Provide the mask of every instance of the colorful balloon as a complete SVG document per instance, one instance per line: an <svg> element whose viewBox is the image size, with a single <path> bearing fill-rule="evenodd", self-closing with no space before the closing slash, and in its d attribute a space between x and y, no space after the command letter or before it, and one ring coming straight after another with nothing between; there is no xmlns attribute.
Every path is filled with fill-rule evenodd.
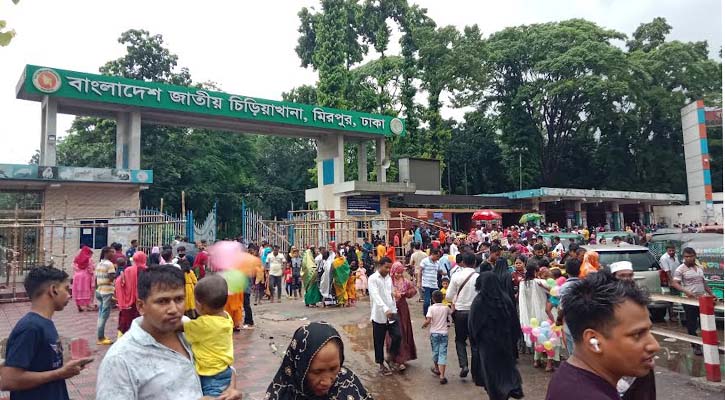
<svg viewBox="0 0 725 400"><path fill-rule="evenodd" d="M559 277L556 281L556 283L558 286L562 286L566 281L566 278L562 276L563 277Z"/></svg>
<svg viewBox="0 0 725 400"><path fill-rule="evenodd" d="M246 287L248 283L248 279L246 275L241 271L236 269L230 269L221 272L222 277L227 281L228 291L229 294L234 294L238 293L243 292Z"/></svg>
<svg viewBox="0 0 725 400"><path fill-rule="evenodd" d="M539 326L539 322L537 318L533 317L530 321L530 326L533 328L537 328Z"/></svg>
<svg viewBox="0 0 725 400"><path fill-rule="evenodd" d="M550 350L554 347L552 342L548 340L543 342L543 345L546 350Z"/></svg>
<svg viewBox="0 0 725 400"><path fill-rule="evenodd" d="M540 326L542 329L547 328L549 328L551 325L552 324L548 321L542 321L540 325Z"/></svg>
<svg viewBox="0 0 725 400"><path fill-rule="evenodd" d="M556 281L552 278L548 278L546 282L549 287L553 287L556 286Z"/></svg>

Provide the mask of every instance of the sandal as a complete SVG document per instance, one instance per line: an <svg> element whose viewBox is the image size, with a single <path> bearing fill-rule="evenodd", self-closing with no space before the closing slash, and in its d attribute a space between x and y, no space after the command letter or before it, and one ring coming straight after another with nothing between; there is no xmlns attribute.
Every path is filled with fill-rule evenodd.
<svg viewBox="0 0 725 400"><path fill-rule="evenodd" d="M388 376L392 375L392 371L387 367L383 365L380 365L379 372L382 376Z"/></svg>
<svg viewBox="0 0 725 400"><path fill-rule="evenodd" d="M435 368L436 367L431 367L430 371L437 377L441 376L440 375L440 371Z"/></svg>

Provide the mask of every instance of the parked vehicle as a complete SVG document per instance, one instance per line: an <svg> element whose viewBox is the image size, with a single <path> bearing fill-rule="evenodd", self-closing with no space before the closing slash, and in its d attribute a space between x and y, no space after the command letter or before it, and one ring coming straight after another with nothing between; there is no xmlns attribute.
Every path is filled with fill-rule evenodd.
<svg viewBox="0 0 725 400"><path fill-rule="evenodd" d="M624 261L628 261L632 263L636 283L641 287L647 289L649 293L656 294L663 294L660 276L660 267L657 260L647 247L623 243L619 246L605 245L587 245L583 246L587 251L591 250L596 251L599 255L599 260L602 267L609 267L613 262ZM661 301L652 301L648 307L653 320L663 320L670 303Z"/></svg>
<svg viewBox="0 0 725 400"><path fill-rule="evenodd" d="M597 232L596 240L597 244L601 238L605 238L607 243L608 244L612 244L613 238L617 236L621 238L623 242L627 242L627 239L631 237L633 240L634 244L638 244L638 238L633 232L623 231L607 231L603 232Z"/></svg>

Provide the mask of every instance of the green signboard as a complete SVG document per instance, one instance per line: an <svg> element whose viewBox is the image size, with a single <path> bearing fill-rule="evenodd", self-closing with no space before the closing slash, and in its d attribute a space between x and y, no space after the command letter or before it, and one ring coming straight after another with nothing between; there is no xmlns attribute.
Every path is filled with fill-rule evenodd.
<svg viewBox="0 0 725 400"><path fill-rule="evenodd" d="M139 184L149 184L153 183L153 170L119 169L78 167L56 166L21 165L15 164L0 164L0 180L32 180L55 181L82 182L132 183Z"/></svg>
<svg viewBox="0 0 725 400"><path fill-rule="evenodd" d="M172 111L233 118L237 119L300 126L310 128L320 128L384 136L405 135L404 119L389 116L349 111L303 104L276 101L173 85L135 80L114 76L106 76L31 65L26 65L20 98L30 98L47 95L56 97Z"/></svg>

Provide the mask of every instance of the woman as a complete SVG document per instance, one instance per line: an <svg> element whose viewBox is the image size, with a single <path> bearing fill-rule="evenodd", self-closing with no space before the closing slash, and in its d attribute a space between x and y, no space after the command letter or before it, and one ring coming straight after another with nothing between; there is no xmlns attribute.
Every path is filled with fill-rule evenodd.
<svg viewBox="0 0 725 400"><path fill-rule="evenodd" d="M372 399L357 376L350 369L343 367L344 359L344 349L343 342L338 332L330 324L319 322L315 322L297 329L288 348L279 370L267 389L265 400L295 400L332 399L361 400Z"/></svg>
<svg viewBox="0 0 725 400"><path fill-rule="evenodd" d="M146 270L147 256L143 251L136 251L132 257L133 265L124 269L122 274L116 278L115 285L115 294L116 300L119 310L118 325L119 337L130 329L132 321L140 315L136 307L138 274L142 271Z"/></svg>
<svg viewBox="0 0 725 400"><path fill-rule="evenodd" d="M319 289L322 297L323 305L324 306L337 304L333 283L333 268L332 264L335 257L334 253L323 247L320 250L321 252L315 260L317 266L318 272Z"/></svg>
<svg viewBox="0 0 725 400"><path fill-rule="evenodd" d="M404 250L404 254L408 252L411 248L411 244L413 240L413 236L412 231L411 229L406 229L402 241L402 245Z"/></svg>
<svg viewBox="0 0 725 400"><path fill-rule="evenodd" d="M73 263L74 271L72 286L72 295L75 300L79 312L92 310L91 301L93 290L94 266L91 259L93 252L88 246L83 245L74 259Z"/></svg>
<svg viewBox="0 0 725 400"><path fill-rule="evenodd" d="M580 273L579 278L582 279L586 277L590 273L594 273L600 270L599 255L596 251L588 250L584 255L583 261L580 269Z"/></svg>
<svg viewBox="0 0 725 400"><path fill-rule="evenodd" d="M522 328L527 330L537 328L539 323L549 320L547 313L547 295L549 290L546 284L546 280L537 278L538 268L533 265L527 265L524 281L520 283L519 288L518 306L519 310L519 321ZM523 336L526 347L534 353L534 367L540 367L544 357L541 352L533 352L534 344L529 334ZM547 371L551 370L552 366L547 359ZM534 318L537 320L536 324L531 324ZM540 268L546 269L544 266Z"/></svg>
<svg viewBox="0 0 725 400"><path fill-rule="evenodd" d="M516 360L513 350L521 333L519 322L516 317L516 311L509 295L505 292L498 277L492 271L482 272L478 278L475 287L478 292L471 306L468 323L472 346L472 366L471 371L475 384L484 387L491 400L505 400L511 397L516 399L523 398L522 382L520 374L516 367Z"/></svg>
<svg viewBox="0 0 725 400"><path fill-rule="evenodd" d="M402 338L399 352L397 356L390 360L393 364L397 364L399 370L406 370L405 362L417 359L417 355L408 303L406 299L414 297L417 291L416 287L407 279L403 275L405 268L400 261L396 261L392 266L390 273L393 283L393 292L396 302L400 324L400 329ZM387 353L390 354L389 350L391 343L389 336L387 336L385 341Z"/></svg>
<svg viewBox="0 0 725 400"><path fill-rule="evenodd" d="M302 265L304 285L304 291L305 289L304 297L305 305L308 306L316 307L318 302L322 301L322 296L320 292L318 281L317 267L314 261L313 247L306 250L302 261Z"/></svg>

